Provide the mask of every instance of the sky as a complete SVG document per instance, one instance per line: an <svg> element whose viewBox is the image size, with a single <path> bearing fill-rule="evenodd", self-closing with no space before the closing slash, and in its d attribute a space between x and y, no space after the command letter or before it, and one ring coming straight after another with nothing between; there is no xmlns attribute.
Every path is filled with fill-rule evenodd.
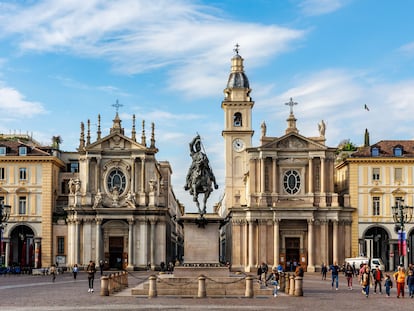
<svg viewBox="0 0 414 311"><path fill-rule="evenodd" d="M80 123L91 119L92 142L96 139L97 115L101 115L102 136L107 136L116 113L115 102L120 102L119 115L128 137L132 131L132 114L136 116L137 134L139 138L143 119L149 143L152 122L154 122L158 161L169 161L173 169L172 186L177 199L184 204L187 212L196 211L191 195L183 189L190 164L189 142L199 133L219 186L208 200L207 212L211 212L213 204L222 198L224 186L224 141L221 135L224 124L224 113L221 107L235 45L239 44L239 53L244 59L244 68L252 89L251 96L255 103L252 114L254 135L253 146L259 146L260 125L264 120L267 125L267 136L284 136L289 109L285 104L291 97L299 104L293 107L299 133L305 136L319 136L317 123L323 120L326 124L326 145L335 147L346 138L358 146L364 144L364 131L368 128L371 143L392 139L413 139L414 91L414 1L342 0L122 0L118 1L76 0L0 1L0 134L28 134L43 144L50 145L52 136L62 136L61 150L75 151L79 144Z"/></svg>

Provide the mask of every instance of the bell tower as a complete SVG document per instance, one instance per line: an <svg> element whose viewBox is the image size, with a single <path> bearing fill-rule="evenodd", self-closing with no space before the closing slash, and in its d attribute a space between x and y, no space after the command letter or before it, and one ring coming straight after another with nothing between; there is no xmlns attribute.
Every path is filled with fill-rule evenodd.
<svg viewBox="0 0 414 311"><path fill-rule="evenodd" d="M231 60L231 71L228 79L227 86L224 90L224 99L220 107L224 110L224 128L222 135L225 141L225 191L226 195L225 200L226 208L229 209L242 206L247 204L246 189L244 181L248 165L248 159L246 149L251 147L253 134L252 125L252 110L254 103L249 95L251 91L248 79L244 71L243 63L244 59L239 55L239 45L237 44L234 50L235 54Z"/></svg>

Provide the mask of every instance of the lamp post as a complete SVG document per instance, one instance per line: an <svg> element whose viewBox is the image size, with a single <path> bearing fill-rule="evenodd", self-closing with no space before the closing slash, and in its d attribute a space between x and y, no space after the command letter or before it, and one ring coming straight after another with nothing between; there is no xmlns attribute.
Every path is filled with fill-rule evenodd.
<svg viewBox="0 0 414 311"><path fill-rule="evenodd" d="M398 234L398 239L400 262L400 266L404 267L404 257L406 254L406 239L405 224L411 221L413 213L413 206L404 206L404 200L400 198L396 200L396 205L392 207L393 215L393 219L396 225L395 229Z"/></svg>
<svg viewBox="0 0 414 311"><path fill-rule="evenodd" d="M4 227L8 220L10 216L11 207L10 205L6 205L2 202L1 201L0 210L0 266L1 266L5 263L4 259L3 240L3 231Z"/></svg>

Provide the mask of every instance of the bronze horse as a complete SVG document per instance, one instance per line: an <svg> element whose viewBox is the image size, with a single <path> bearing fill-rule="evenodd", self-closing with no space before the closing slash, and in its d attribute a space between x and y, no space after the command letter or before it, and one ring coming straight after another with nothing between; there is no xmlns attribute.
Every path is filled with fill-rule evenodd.
<svg viewBox="0 0 414 311"><path fill-rule="evenodd" d="M213 190L212 184L214 184L214 189L218 189L218 186L216 182L215 177L211 169L207 156L201 150L201 140L199 135L197 135L190 144L190 153L193 160L192 164L188 172L187 177L186 184L184 188L185 190L189 190L190 194L193 196L193 200L196 204L200 214L202 217L206 212L206 202L210 195ZM202 193L204 194L203 201L203 207L202 210L197 196Z"/></svg>

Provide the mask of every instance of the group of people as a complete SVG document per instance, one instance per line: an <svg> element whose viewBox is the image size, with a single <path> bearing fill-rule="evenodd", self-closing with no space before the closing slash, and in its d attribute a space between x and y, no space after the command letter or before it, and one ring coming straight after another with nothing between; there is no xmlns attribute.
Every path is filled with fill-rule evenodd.
<svg viewBox="0 0 414 311"><path fill-rule="evenodd" d="M372 271L368 264L361 264L359 270L347 263L345 267L341 269L336 262L328 267L323 263L321 268L322 280L326 280L326 275L329 270L332 274L332 282L331 284L332 288L338 290L339 278L339 274L342 270L347 280L347 285L349 290L353 290L353 279L355 275L362 287L362 292L368 299L370 291L370 287L374 286L374 294L376 294L378 289L379 294L382 294L382 285L384 285L386 297L390 297L391 288L393 287L393 280L395 281L397 290L397 298L404 297L405 286L407 287L410 298L414 298L414 265L410 264L407 270L403 267L400 266L396 272L391 275L383 272L377 265Z"/></svg>
<svg viewBox="0 0 414 311"><path fill-rule="evenodd" d="M97 272L96 265L94 261L90 260L90 261L87 267L86 266L86 271L88 279L88 287L89 285L88 292L93 294L94 290L94 283L95 273ZM55 282L56 277L57 273L57 269L55 264L54 264L49 268L49 272L52 277L52 281ZM72 269L73 277L76 281L79 270L79 268L77 264L75 264ZM104 262L100 259L99 266L101 277L103 274L104 266Z"/></svg>
<svg viewBox="0 0 414 311"><path fill-rule="evenodd" d="M279 282L280 276L280 274L284 272L283 267L280 263L277 267L275 265L272 269L272 270L269 275L267 275L269 268L268 270L268 265L264 262L262 262L259 266L257 272L258 278L258 282L262 285L267 287L268 285L272 285L273 287L273 296L276 297L278 296L278 291L280 288ZM295 276L302 277L304 276L304 270L302 266L301 266L299 262L296 266L295 272Z"/></svg>

